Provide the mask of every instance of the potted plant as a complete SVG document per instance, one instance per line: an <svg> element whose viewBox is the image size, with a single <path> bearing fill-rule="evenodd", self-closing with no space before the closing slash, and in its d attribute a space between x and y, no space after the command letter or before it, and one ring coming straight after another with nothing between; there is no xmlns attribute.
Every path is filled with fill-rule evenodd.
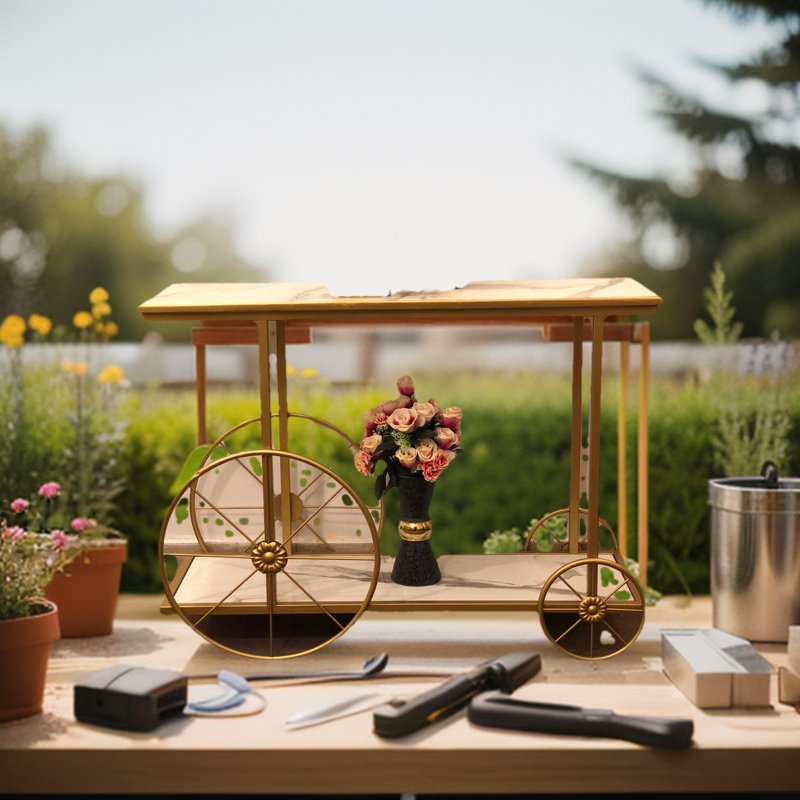
<svg viewBox="0 0 800 800"><path fill-rule="evenodd" d="M385 401L361 415L366 429L354 459L357 470L367 476L376 475L375 494L379 500L388 489L397 488L400 505L400 521L398 526L401 542L392 572L392 581L403 585L418 586L435 584L441 580L441 574L430 544L432 528L429 512L435 482L461 450L461 408L454 406L441 410L433 399L423 402L416 401L414 384L410 376L403 376L396 381L400 394L397 399ZM384 464L384 469L376 473L379 464Z"/></svg>
<svg viewBox="0 0 800 800"><path fill-rule="evenodd" d="M29 535L20 526L8 525L5 519L0 519L0 638L0 723L33 715L42 712L48 660L52 642L59 638L59 619L57 605L44 598L45 589L55 572L60 538L54 530L52 537L37 537Z"/></svg>
<svg viewBox="0 0 800 800"><path fill-rule="evenodd" d="M127 559L127 539L112 527L115 512L114 497L122 490L121 470L122 428L115 415L121 386L126 385L123 369L113 364L104 364L105 345L118 329L110 319L109 294L100 286L89 294L90 309L73 315L71 325L54 327L49 319L33 313L27 321L16 315L6 317L0 326L0 379L0 426L9 433L0 440L0 499L5 498L8 522L34 535L48 537L53 529L62 531L65 543L44 596L58 604L62 637L111 634L119 589L122 565ZM29 494L31 484L40 486L36 492Z"/></svg>
<svg viewBox="0 0 800 800"><path fill-rule="evenodd" d="M32 497L17 497L8 504L6 519L29 538L40 542L40 546L47 549L51 576L42 596L58 605L62 638L111 634L117 605L122 566L127 557L127 538L121 533L87 516L73 516L69 511L71 504L69 497L63 495L61 483L47 480Z"/></svg>

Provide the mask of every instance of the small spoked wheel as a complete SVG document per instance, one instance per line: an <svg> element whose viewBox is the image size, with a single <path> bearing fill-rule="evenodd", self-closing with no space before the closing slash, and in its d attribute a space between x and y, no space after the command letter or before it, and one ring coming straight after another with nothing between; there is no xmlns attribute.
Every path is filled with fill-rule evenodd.
<svg viewBox="0 0 800 800"><path fill-rule="evenodd" d="M570 513L569 507L549 513L534 524L528 533L524 550L531 552L568 552L569 548L568 536ZM616 537L612 527L601 517L598 521L598 529L597 533L601 551L614 551L618 550ZM587 509L579 508L580 530L578 544L578 552L586 552L588 548L588 523L589 513Z"/></svg>
<svg viewBox="0 0 800 800"><path fill-rule="evenodd" d="M642 589L633 574L623 566L614 561L597 558L586 558L562 565L545 582L539 600L539 614L542 627L548 638L562 651L577 658L595 660L611 657L626 649L638 637L644 622L644 602Z"/></svg>
<svg viewBox="0 0 800 800"><path fill-rule="evenodd" d="M261 658L289 658L319 649L349 629L368 606L376 588L380 571L379 539L375 521L369 509L348 484L323 464L293 453L263 449L237 453L214 459L198 470L174 499L163 524L159 547L162 579L170 606L185 622L209 641L237 654ZM300 487L293 473L300 473L312 468L319 478Z"/></svg>
<svg viewBox="0 0 800 800"><path fill-rule="evenodd" d="M209 447L200 464L200 468L231 455L257 448L252 444L261 439L261 418L257 417L240 423L218 437ZM327 479L323 472L315 466L315 462L301 463L297 460L292 460L290 468L290 477L293 492L300 496L307 496L304 502L308 505L308 497L319 496ZM318 427L335 434L345 442L348 448L358 447L345 432L328 422L305 414L288 413L289 423L299 436L308 435L307 423L311 422ZM201 549L206 549L205 537L208 533L197 512L205 504L194 486L190 491L189 510ZM339 499L326 508L326 517L341 516L343 525L347 517L352 516L353 504L353 494L345 491ZM305 534L298 539L295 546L311 552L322 552L331 550L324 535L315 537ZM367 507L380 537L385 519L385 505L382 498L376 505ZM240 459L237 468L250 475L250 480L260 483L260 477L255 473L259 470L246 460ZM272 413L273 420L279 415ZM347 462L353 463L348 455ZM318 437L319 433L315 432L313 436Z"/></svg>

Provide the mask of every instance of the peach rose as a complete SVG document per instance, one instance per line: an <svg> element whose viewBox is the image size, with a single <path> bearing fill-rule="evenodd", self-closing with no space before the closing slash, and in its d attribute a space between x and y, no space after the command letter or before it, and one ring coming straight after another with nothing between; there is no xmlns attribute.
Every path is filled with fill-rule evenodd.
<svg viewBox="0 0 800 800"><path fill-rule="evenodd" d="M396 453L396 457L400 464L405 467L410 469L417 463L418 451L416 448L407 446L401 446Z"/></svg>
<svg viewBox="0 0 800 800"><path fill-rule="evenodd" d="M416 411L412 408L405 408L403 409L397 409L392 412L388 419L389 426L401 433L410 433L418 427L418 416Z"/></svg>
<svg viewBox="0 0 800 800"><path fill-rule="evenodd" d="M366 451L360 449L353 459L357 470L362 474L366 476L372 475L372 462L371 455Z"/></svg>
<svg viewBox="0 0 800 800"><path fill-rule="evenodd" d="M375 451L382 441L382 436L376 434L364 437L361 443L361 449L371 454L375 452Z"/></svg>
<svg viewBox="0 0 800 800"><path fill-rule="evenodd" d="M435 455L430 461L423 463L421 467L424 479L431 482L436 480L441 473L449 464L452 459L456 456L452 451L438 450Z"/></svg>
<svg viewBox="0 0 800 800"><path fill-rule="evenodd" d="M414 403L413 407L424 421L424 423L430 422L436 414L436 410L435 406L428 402L424 403L418 402Z"/></svg>
<svg viewBox="0 0 800 800"><path fill-rule="evenodd" d="M435 437L436 443L444 450L450 450L459 444L460 440L455 430L447 427L443 427L437 430Z"/></svg>
<svg viewBox="0 0 800 800"><path fill-rule="evenodd" d="M463 411L458 407L447 407L442 413L442 423L445 427L452 428L458 427L462 418Z"/></svg>
<svg viewBox="0 0 800 800"><path fill-rule="evenodd" d="M398 389L401 394L407 396L413 396L414 392L414 383L410 376L406 375L398 379L397 384Z"/></svg>
<svg viewBox="0 0 800 800"><path fill-rule="evenodd" d="M400 402L397 400L390 400L380 403L377 407L377 409L388 416L392 414L396 409L400 407Z"/></svg>
<svg viewBox="0 0 800 800"><path fill-rule="evenodd" d="M401 395L401 396L396 399L398 409L399 408L409 408L413 406L413 402L411 397Z"/></svg>
<svg viewBox="0 0 800 800"><path fill-rule="evenodd" d="M439 448L436 443L431 438L425 438L417 444L417 454L421 462L425 463L431 461L439 450Z"/></svg>
<svg viewBox="0 0 800 800"><path fill-rule="evenodd" d="M367 430L373 430L377 423L376 418L379 413L378 409L372 408L367 411L363 413L361 418Z"/></svg>

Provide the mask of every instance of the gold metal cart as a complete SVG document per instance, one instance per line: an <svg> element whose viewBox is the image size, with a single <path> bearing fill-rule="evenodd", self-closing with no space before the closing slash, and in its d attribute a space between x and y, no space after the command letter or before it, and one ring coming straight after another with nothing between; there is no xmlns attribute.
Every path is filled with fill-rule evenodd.
<svg viewBox="0 0 800 800"><path fill-rule="evenodd" d="M174 284L138 308L147 320L198 320L208 327L210 343L215 325L255 329L259 352L261 415L226 432L213 443L199 468L174 499L162 526L159 550L165 592L172 610L207 640L236 653L264 659L290 658L319 649L348 631L365 610L522 610L538 612L545 633L557 647L578 658L601 659L620 653L636 639L645 619L642 587L626 567L612 530L612 548L601 551L599 529L611 527L599 516L599 433L604 327L619 317L652 314L662 299L631 279L575 279L571 280L475 282L448 292L406 292L380 297L331 297L326 288L315 284ZM538 551L533 529L523 552L503 555L444 555L438 560L444 579L434 586L408 587L391 582L392 558L380 555L379 540L385 519L384 504L368 507L345 479L326 466L292 450L290 426L313 425L355 447L349 436L324 420L290 412L287 386L286 341L304 341L307 329L328 325L544 325L571 328L573 372L570 487L564 507L540 521L545 528L556 515L566 519L567 534L547 552ZM588 435L583 434L583 341L591 340ZM261 446L237 450L235 440L240 431L257 428ZM273 393L277 394L277 412L272 412Z"/></svg>

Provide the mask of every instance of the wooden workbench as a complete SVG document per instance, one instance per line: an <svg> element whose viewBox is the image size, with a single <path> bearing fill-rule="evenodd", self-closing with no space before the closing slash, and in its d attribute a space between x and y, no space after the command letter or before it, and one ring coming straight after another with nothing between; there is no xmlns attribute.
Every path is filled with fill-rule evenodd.
<svg viewBox="0 0 800 800"><path fill-rule="evenodd" d="M660 627L710 627L711 599L665 598L649 611L643 632L629 649L612 659L588 663L565 656L545 638L534 613L366 613L355 627L320 652L278 664L257 664L259 670L295 668L305 672L329 666L357 668L367 657L386 650L396 668L422 663L465 667L516 650L540 652L543 672L517 691L517 697L611 709L624 714L693 718L695 743L689 750L667 751L614 740L503 731L471 725L464 712L401 740L382 740L373 733L369 712L302 730L285 732L281 724L293 712L344 698L370 688L390 694L414 694L436 683L427 677L265 688L266 710L256 716L225 719L182 717L166 723L151 733L131 733L81 724L72 715L72 685L83 673L118 663L179 670L188 675L214 673L225 667L244 674L254 669L253 660L228 654L202 640L178 619L158 617L159 596L151 597L144 615L140 599L132 614L123 595L112 636L64 640L54 643L43 715L0 725L0 783L3 793L132 793L384 794L486 794L738 792L800 791L800 714L777 702L777 681L774 675L770 708L700 711L669 681L660 668ZM776 667L787 663L785 644L755 646Z"/></svg>

